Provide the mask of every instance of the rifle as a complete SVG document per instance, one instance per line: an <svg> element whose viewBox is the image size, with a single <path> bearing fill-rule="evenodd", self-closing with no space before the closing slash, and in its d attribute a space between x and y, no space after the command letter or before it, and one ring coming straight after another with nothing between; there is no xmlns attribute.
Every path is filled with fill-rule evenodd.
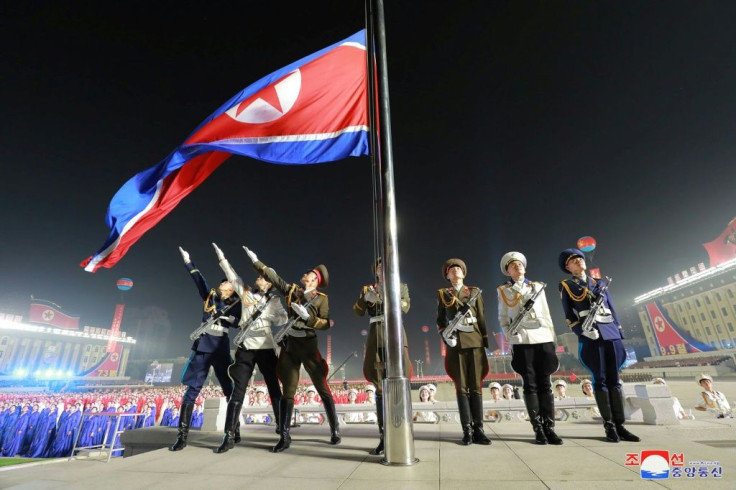
<svg viewBox="0 0 736 490"><path fill-rule="evenodd" d="M482 289L477 289L474 295L472 295L466 304L459 308L455 316L442 333L443 338L451 347L451 339L456 341L454 337L455 332L465 321L470 312L470 309L482 292Z"/></svg>
<svg viewBox="0 0 736 490"><path fill-rule="evenodd" d="M290 319L273 337L275 345L279 345L283 341L286 336L291 334L295 330L294 328L295 322L302 318L298 314L294 314L296 315ZM306 308L312 303L312 301L318 297L318 294L315 294L315 296L302 306Z"/></svg>
<svg viewBox="0 0 736 490"><path fill-rule="evenodd" d="M195 342L198 339L218 320L227 313L229 312L229 310L240 303L240 299L237 300L223 308L224 309L214 312L208 320L204 322L196 329L190 334L190 339Z"/></svg>
<svg viewBox="0 0 736 490"><path fill-rule="evenodd" d="M602 287L600 289L596 298L592 303L588 314L582 324L582 330L583 334L592 339L595 340L600 337L600 333L596 330L593 327L598 310L602 307L605 299L605 294L609 287L613 279L609 277L606 277L607 283Z"/></svg>
<svg viewBox="0 0 736 490"><path fill-rule="evenodd" d="M259 317L273 299L278 297L272 294L268 294L268 300L258 305L256 309L244 325L240 326L240 331L235 337L233 341L236 346L240 345L244 342L250 327Z"/></svg>
<svg viewBox="0 0 736 490"><path fill-rule="evenodd" d="M521 323L526 315L531 311L537 298L546 287L546 283L540 282L541 287L538 290L532 286L534 293L525 303L520 310L518 314L514 319L508 328L509 336L516 336L521 328Z"/></svg>

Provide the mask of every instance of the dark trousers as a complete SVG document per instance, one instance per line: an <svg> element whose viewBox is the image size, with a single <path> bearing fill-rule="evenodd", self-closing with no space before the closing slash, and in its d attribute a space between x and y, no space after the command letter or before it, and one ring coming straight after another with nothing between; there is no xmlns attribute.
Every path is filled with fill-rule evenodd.
<svg viewBox="0 0 736 490"><path fill-rule="evenodd" d="M602 337L596 340L581 336L579 339L579 357L581 362L591 373L594 392L606 391L610 391L621 388L621 384L619 372L626 359L626 351L621 339L605 340Z"/></svg>
<svg viewBox="0 0 736 490"><path fill-rule="evenodd" d="M229 399L233 391L233 385L232 381L228 375L228 368L232 361L228 350L221 349L215 352L209 353L193 351L183 373L181 379L182 383L188 387L182 399L182 404L194 404L199 393L209 373L210 367L214 368L215 375L222 388L224 395Z"/></svg>
<svg viewBox="0 0 736 490"><path fill-rule="evenodd" d="M514 345L512 349L512 357L511 366L515 372L519 374L522 378L523 384L523 393L527 395L536 393L541 394L552 393L551 384L551 375L558 370L559 362L555 352L555 347L553 342L546 342L538 344L522 344Z"/></svg>
<svg viewBox="0 0 736 490"><path fill-rule="evenodd" d="M283 386L283 398L293 400L295 395L299 380L300 367L303 365L322 400L332 400L332 394L327 384L328 365L321 355L318 348L317 337L297 338L289 337L287 347L281 350L277 366L278 377Z"/></svg>
<svg viewBox="0 0 736 490"><path fill-rule="evenodd" d="M249 350L239 347L235 354L235 361L229 366L228 371L230 377L234 383L234 387L230 401L243 403L247 387L252 375L255 366L257 365L264 377L273 407L277 407L282 395L276 372L277 358L273 349L263 349Z"/></svg>

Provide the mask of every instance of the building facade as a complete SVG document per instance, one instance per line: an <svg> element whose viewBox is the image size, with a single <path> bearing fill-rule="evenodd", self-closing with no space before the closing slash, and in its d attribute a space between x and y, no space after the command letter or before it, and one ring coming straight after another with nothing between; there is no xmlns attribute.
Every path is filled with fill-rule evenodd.
<svg viewBox="0 0 736 490"><path fill-rule="evenodd" d="M736 346L736 258L712 267L698 271L693 271L685 277L678 277L677 281L637 297L634 303L652 356L676 355L722 349L730 349Z"/></svg>

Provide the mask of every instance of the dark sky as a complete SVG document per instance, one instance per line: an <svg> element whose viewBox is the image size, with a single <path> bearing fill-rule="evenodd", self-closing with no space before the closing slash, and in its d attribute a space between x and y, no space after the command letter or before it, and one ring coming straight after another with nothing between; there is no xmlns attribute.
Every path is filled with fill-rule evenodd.
<svg viewBox="0 0 736 490"><path fill-rule="evenodd" d="M736 214L735 176L736 134L736 2L667 0L643 2L387 2L386 20L402 281L409 283L413 308L405 318L413 359L423 358L423 337L431 338L434 371L442 372L436 334L422 334L419 326L434 325L436 289L445 285L439 271L446 257L461 256L470 267L467 282L484 288L489 319L495 319L495 287L503 280L497 264L505 251L518 250L528 255L528 276L550 283L548 294L558 332L566 331L556 295L558 253L586 234L598 239L595 263L616 280L613 291L621 311L635 296L666 283L666 277L707 259L701 244L716 237ZM188 355L188 333L196 326L201 304L176 249L185 247L213 284L223 277L209 243L218 242L242 276L252 278L250 264L240 246L245 243L286 279L298 280L304 270L322 262L331 270L330 298L335 359L363 347L359 331L368 325L350 311L362 284L371 280L372 242L370 165L367 157L307 167L279 166L233 156L165 219L138 242L115 268L89 275L77 265L101 246L108 234L103 218L112 194L132 175L157 163L185 139L204 118L242 88L274 70L352 34L364 26L361 1L314 2L3 2L0 47L2 163L0 230L0 301L24 303L30 294L55 301L82 315L84 324L109 326L117 299L116 278L130 276L136 284L125 300L132 306L156 305L167 309L176 333L170 340L169 354Z"/></svg>

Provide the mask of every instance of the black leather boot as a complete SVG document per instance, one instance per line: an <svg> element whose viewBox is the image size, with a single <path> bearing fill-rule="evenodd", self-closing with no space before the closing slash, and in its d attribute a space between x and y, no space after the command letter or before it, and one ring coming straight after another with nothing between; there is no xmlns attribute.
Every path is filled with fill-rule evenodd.
<svg viewBox="0 0 736 490"><path fill-rule="evenodd" d="M241 437L240 430L240 423L239 416L234 430L234 443L237 444L242 441Z"/></svg>
<svg viewBox="0 0 736 490"><path fill-rule="evenodd" d="M180 408L180 415L178 428L177 441L168 449L171 451L178 451L186 447L191 418L194 407L194 404L182 404Z"/></svg>
<svg viewBox="0 0 736 490"><path fill-rule="evenodd" d="M235 434L236 428L239 424L238 418L243 404L242 402L237 402L231 401L228 403L225 421L225 432L223 440L220 446L213 451L216 453L224 453L233 448L235 444Z"/></svg>
<svg viewBox="0 0 736 490"><path fill-rule="evenodd" d="M472 418L470 408L470 404L468 396L464 394L458 394L457 397L458 406L463 436L461 444L466 446L471 445L473 441L472 436L472 424L471 422Z"/></svg>
<svg viewBox="0 0 736 490"><path fill-rule="evenodd" d="M491 445L491 440L485 435L484 430L482 395L477 393L471 393L469 398L471 415L473 422L472 442L476 444L487 445Z"/></svg>
<svg viewBox="0 0 736 490"><path fill-rule="evenodd" d="M271 450L271 452L276 453L281 452L290 447L291 438L289 433L291 418L294 406L294 400L292 399L281 398L279 405L279 420L278 431L280 435L280 440Z"/></svg>
<svg viewBox="0 0 736 490"><path fill-rule="evenodd" d="M323 403L330 428L331 433L330 444L332 445L336 445L340 444L341 440L339 429L339 420L338 422L335 406L334 399L330 397L330 398L323 399Z"/></svg>
<svg viewBox="0 0 736 490"><path fill-rule="evenodd" d="M280 397L275 399L272 399L272 404L274 415L274 420L276 428L275 429L275 433L279 434L279 422L280 402L281 398Z"/></svg>
<svg viewBox="0 0 736 490"><path fill-rule="evenodd" d="M540 407L539 398L536 393L523 394L523 396L529 419L535 434L535 443L539 445L545 445L549 443L543 429L543 419L540 413Z"/></svg>
<svg viewBox="0 0 736 490"><path fill-rule="evenodd" d="M604 391L594 393L597 405L602 417L606 438L608 442L618 443L620 439L612 419L613 417L608 392Z"/></svg>
<svg viewBox="0 0 736 490"><path fill-rule="evenodd" d="M555 424L554 411L554 395L550 393L537 394L539 403L539 414L544 434L549 444L556 445L562 445L563 441L554 431Z"/></svg>
<svg viewBox="0 0 736 490"><path fill-rule="evenodd" d="M621 440L632 442L640 442L640 438L627 430L624 426L625 421L624 398L622 391L619 389L613 389L608 391L612 415L612 419L615 425L616 431Z"/></svg>
<svg viewBox="0 0 736 490"><path fill-rule="evenodd" d="M376 395L376 407L377 423L379 431L379 436L380 438L379 443L375 448L371 450L369 454L374 455L380 455L384 453L384 419L383 406L382 395Z"/></svg>

